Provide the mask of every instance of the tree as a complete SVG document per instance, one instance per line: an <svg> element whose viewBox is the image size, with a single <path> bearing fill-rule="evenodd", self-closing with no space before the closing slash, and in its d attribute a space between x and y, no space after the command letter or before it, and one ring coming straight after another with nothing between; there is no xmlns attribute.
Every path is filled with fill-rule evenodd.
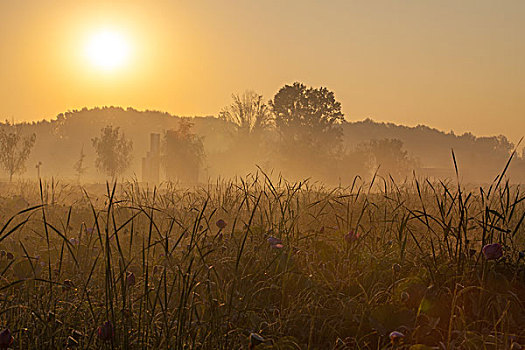
<svg viewBox="0 0 525 350"><path fill-rule="evenodd" d="M270 126L272 120L270 111L267 105L263 101L263 97L252 91L245 91L242 95L234 94L232 96L233 102L219 113L220 118L234 124L238 133L242 135L250 135L262 131Z"/></svg>
<svg viewBox="0 0 525 350"><path fill-rule="evenodd" d="M97 155L95 163L96 167L101 171L114 178L124 172L129 166L131 162L133 145L131 140L127 140L124 134L120 132L119 127L113 127L109 125L101 129L100 137L92 139L92 143Z"/></svg>
<svg viewBox="0 0 525 350"><path fill-rule="evenodd" d="M300 83L296 82L291 85L286 85L278 91L274 98L270 103L271 108L274 114L275 124L281 136L287 147L297 144L305 146L309 145L312 149L326 151L330 152L335 147L341 144L342 131L341 125L344 121L344 116L341 110L341 104L335 100L334 93L323 87L319 88L307 87Z"/></svg>
<svg viewBox="0 0 525 350"><path fill-rule="evenodd" d="M288 172L288 176L297 177L305 176L305 174L319 176L323 178L333 175L334 164L342 157L342 124L345 118L341 110L341 104L335 100L334 93L323 87L319 88L308 87L296 81L293 85L286 85L278 91L270 103L280 140L277 144L279 147L276 160L282 162L279 166L284 168Z"/></svg>
<svg viewBox="0 0 525 350"><path fill-rule="evenodd" d="M8 172L10 181L11 182L14 174L22 174L25 170L25 163L30 154L32 148L36 140L36 133L23 138L13 124L12 126L8 121L0 131L0 163L4 169Z"/></svg>
<svg viewBox="0 0 525 350"><path fill-rule="evenodd" d="M82 146L80 153L79 159L78 160L74 165L74 169L76 172L78 177L78 181L80 181L80 177L85 173L87 168L85 167L84 166L84 160L86 156L84 152L83 153L83 148Z"/></svg>
<svg viewBox="0 0 525 350"><path fill-rule="evenodd" d="M198 178L199 171L204 159L204 150L202 138L191 132L193 124L184 120L180 120L178 128L166 131L164 138L164 149L162 161L166 174L169 179L178 179L184 182L195 182Z"/></svg>
<svg viewBox="0 0 525 350"><path fill-rule="evenodd" d="M403 142L398 139L375 139L368 142L357 145L357 152L369 156L369 170L373 172L380 166L381 173L385 175L390 175L395 178L400 179L410 174L418 165L416 160L410 157L407 151L403 149Z"/></svg>

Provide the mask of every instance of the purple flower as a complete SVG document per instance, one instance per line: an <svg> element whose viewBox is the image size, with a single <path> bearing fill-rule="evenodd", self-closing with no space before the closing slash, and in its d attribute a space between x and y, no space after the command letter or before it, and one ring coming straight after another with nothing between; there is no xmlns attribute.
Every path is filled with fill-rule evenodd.
<svg viewBox="0 0 525 350"><path fill-rule="evenodd" d="M271 247L275 249L281 249L285 246L281 243L283 242L279 239L271 236L267 238L267 240Z"/></svg>
<svg viewBox="0 0 525 350"><path fill-rule="evenodd" d="M14 339L11 334L11 332L8 327L1 332L0 333L0 349L6 349L13 343Z"/></svg>
<svg viewBox="0 0 525 350"><path fill-rule="evenodd" d="M495 244L489 244L485 245L482 249L482 252L486 260L496 260L502 257L503 255L503 250L502 245L498 243L493 243Z"/></svg>
<svg viewBox="0 0 525 350"><path fill-rule="evenodd" d="M345 241L350 244L355 242L360 238L360 234L355 232L352 230L350 230L344 237Z"/></svg>
<svg viewBox="0 0 525 350"><path fill-rule="evenodd" d="M79 240L76 238L70 238L69 241L72 245L77 245L79 244Z"/></svg>
<svg viewBox="0 0 525 350"><path fill-rule="evenodd" d="M99 326L97 330L98 337L103 341L108 341L112 339L114 334L113 327L111 321L105 321L103 325Z"/></svg>
<svg viewBox="0 0 525 350"><path fill-rule="evenodd" d="M219 219L216 223L217 227L221 230L225 228L227 225L227 224L223 219Z"/></svg>
<svg viewBox="0 0 525 350"><path fill-rule="evenodd" d="M389 337L391 341L392 344L400 344L405 336L403 333L396 331L394 331L390 333Z"/></svg>
<svg viewBox="0 0 525 350"><path fill-rule="evenodd" d="M91 234L94 232L94 228L92 227L87 228L86 226L85 231L86 233Z"/></svg>

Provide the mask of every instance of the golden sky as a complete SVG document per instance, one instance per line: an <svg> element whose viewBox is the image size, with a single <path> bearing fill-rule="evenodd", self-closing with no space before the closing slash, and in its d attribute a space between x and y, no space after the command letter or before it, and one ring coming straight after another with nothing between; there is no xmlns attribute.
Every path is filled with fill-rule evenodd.
<svg viewBox="0 0 525 350"><path fill-rule="evenodd" d="M86 1L0 0L0 118L18 121L48 119L65 110L106 105L162 110L178 115L216 115L230 100L231 93L252 89L269 99L285 84L299 81L312 86L325 86L334 91L342 104L347 120L360 120L366 117L410 125L424 124L444 130L459 133L470 131L478 135L506 134L514 143L525 134L525 1L490 1L486 0L384 1L242 0L213 1ZM119 34L126 42L128 54L124 62L111 69L101 69L86 57L86 48L94 36L105 31Z"/></svg>

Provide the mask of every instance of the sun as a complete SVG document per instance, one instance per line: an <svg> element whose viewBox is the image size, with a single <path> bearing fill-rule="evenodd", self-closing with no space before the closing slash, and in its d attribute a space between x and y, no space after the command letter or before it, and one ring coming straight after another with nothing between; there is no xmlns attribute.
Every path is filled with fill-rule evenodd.
<svg viewBox="0 0 525 350"><path fill-rule="evenodd" d="M129 59L130 49L128 42L124 36L119 32L108 30L102 30L95 33L89 38L85 47L85 53L91 64L98 68L108 71L115 70L124 66Z"/></svg>

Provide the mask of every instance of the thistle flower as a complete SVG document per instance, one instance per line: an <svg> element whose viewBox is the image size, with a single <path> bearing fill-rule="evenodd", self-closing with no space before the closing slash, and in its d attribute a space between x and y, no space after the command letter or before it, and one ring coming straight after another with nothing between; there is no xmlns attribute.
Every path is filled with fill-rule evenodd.
<svg viewBox="0 0 525 350"><path fill-rule="evenodd" d="M482 252L486 260L496 260L502 257L503 255L503 250L502 245L498 243L493 243L495 244L489 244L485 245L482 249Z"/></svg>
<svg viewBox="0 0 525 350"><path fill-rule="evenodd" d="M7 252L6 257L8 260L12 260L14 259L14 255L10 252Z"/></svg>
<svg viewBox="0 0 525 350"><path fill-rule="evenodd" d="M250 343L249 345L249 349L254 349L256 346L265 342L265 339L260 335L256 333L250 333L249 339Z"/></svg>
<svg viewBox="0 0 525 350"><path fill-rule="evenodd" d="M356 231L350 230L344 237L345 241L350 244L355 242L360 238L360 234L355 232Z"/></svg>
<svg viewBox="0 0 525 350"><path fill-rule="evenodd" d="M99 338L103 341L108 341L112 339L114 335L113 326L111 322L112 321L105 321L102 325L98 327L97 332Z"/></svg>
<svg viewBox="0 0 525 350"><path fill-rule="evenodd" d="M402 343L403 339L406 336L402 333L397 331L394 331L390 333L389 337L391 341L391 344L395 345L400 344Z"/></svg>
<svg viewBox="0 0 525 350"><path fill-rule="evenodd" d="M219 219L216 223L217 227L221 230L225 228L227 225L227 224L223 219Z"/></svg>
<svg viewBox="0 0 525 350"><path fill-rule="evenodd" d="M0 349L6 349L13 343L14 339L11 334L11 332L8 327L1 332L0 333Z"/></svg>
<svg viewBox="0 0 525 350"><path fill-rule="evenodd" d="M86 226L85 231L85 233L90 234L92 234L94 232L94 228L92 227L87 228Z"/></svg>
<svg viewBox="0 0 525 350"><path fill-rule="evenodd" d="M70 238L69 241L72 245L77 245L79 244L79 240L76 238Z"/></svg>
<svg viewBox="0 0 525 350"><path fill-rule="evenodd" d="M271 236L267 238L267 240L271 247L275 249L281 249L285 246L281 243L283 242L279 239Z"/></svg>

